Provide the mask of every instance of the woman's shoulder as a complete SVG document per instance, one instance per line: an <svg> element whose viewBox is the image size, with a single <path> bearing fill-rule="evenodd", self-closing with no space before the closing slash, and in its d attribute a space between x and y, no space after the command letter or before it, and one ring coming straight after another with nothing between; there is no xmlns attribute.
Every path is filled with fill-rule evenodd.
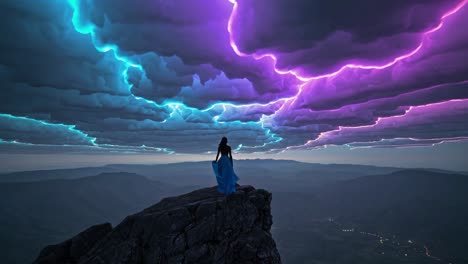
<svg viewBox="0 0 468 264"><path fill-rule="evenodd" d="M231 150L231 147L229 145L225 145L223 146L218 146L218 149L221 150Z"/></svg>

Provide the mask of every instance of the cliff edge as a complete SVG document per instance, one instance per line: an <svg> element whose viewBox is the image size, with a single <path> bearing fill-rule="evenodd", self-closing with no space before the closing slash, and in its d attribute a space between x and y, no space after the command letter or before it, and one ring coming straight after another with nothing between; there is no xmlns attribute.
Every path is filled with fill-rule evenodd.
<svg viewBox="0 0 468 264"><path fill-rule="evenodd" d="M114 228L108 223L91 227L72 238L59 244L45 247L34 262L36 264L68 263L117 263L121 264L150 263L239 263L247 264L260 263L276 264L281 262L280 256L270 232L272 222L271 209L270 205L272 196L269 192L249 186L240 186L236 192L227 197L217 192L216 187L201 189L180 196L165 198L158 203L138 213L127 217L118 225Z"/></svg>

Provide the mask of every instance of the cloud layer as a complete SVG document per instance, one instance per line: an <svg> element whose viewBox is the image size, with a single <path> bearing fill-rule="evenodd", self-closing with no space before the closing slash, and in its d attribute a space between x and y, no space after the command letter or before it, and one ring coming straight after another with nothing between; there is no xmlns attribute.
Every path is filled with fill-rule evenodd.
<svg viewBox="0 0 468 264"><path fill-rule="evenodd" d="M276 152L291 149L319 148L328 145L346 145L352 147L392 147L430 145L448 141L467 140L468 134L466 129L468 89L468 31L462 29L468 22L468 0L427 1L417 0L394 1L384 4L369 0L332 2L321 0L275 0L175 1L71 0L67 1L43 0L32 3L9 0L0 4L0 19L3 24L0 55L0 83L3 87L0 99L0 150L9 151L14 144L22 144L21 151L28 151L26 146L81 146L102 151L115 151L177 153L204 153L214 150L221 136L226 136L239 152Z"/></svg>

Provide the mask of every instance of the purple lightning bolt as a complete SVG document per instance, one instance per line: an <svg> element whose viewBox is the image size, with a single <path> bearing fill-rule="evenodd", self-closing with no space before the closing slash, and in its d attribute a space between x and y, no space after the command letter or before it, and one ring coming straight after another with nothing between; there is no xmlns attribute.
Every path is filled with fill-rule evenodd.
<svg viewBox="0 0 468 264"><path fill-rule="evenodd" d="M445 19L450 16L458 12L464 5L468 3L468 0L464 0L442 15L437 26L422 33L422 39L419 45L413 50L405 54L401 55L386 63L379 65L346 64L338 69L337 71L321 75L313 76L302 76L297 71L291 70L283 71L276 68L278 58L273 53L257 54L248 54L241 52L234 40L233 24L238 15L238 5L237 0L229 0L233 5L233 9L230 16L227 29L230 37L230 44L235 53L239 56L243 57L252 56L254 59L259 60L267 57L273 60L273 66L276 73L284 75L285 74L291 74L303 82L325 78L333 77L348 69L383 69L391 66L400 61L408 58L416 54L421 50L428 35L429 35L439 30L443 27Z"/></svg>
<svg viewBox="0 0 468 264"><path fill-rule="evenodd" d="M229 18L227 28L229 35L229 40L233 51L240 57L251 57L257 60L268 58L272 60L274 71L278 74L284 75L289 74L294 76L302 82L299 86L298 92L294 97L284 100L282 105L273 115L273 116L282 111L287 104L295 101L302 92L304 86L308 83L314 80L324 79L334 77L342 73L348 69L379 70L387 68L413 56L422 50L430 35L440 30L444 25L447 18L455 14L467 4L468 0L461 1L456 5L441 16L438 25L422 33L420 42L414 49L381 64L374 65L356 64L352 63L341 66L335 71L321 75L311 76L306 76L293 69L291 70L281 70L276 67L278 59L276 55L272 53L268 53L258 54L259 53L248 54L241 51L234 40L235 33L233 27L234 22L238 16L238 5L237 0L228 0L233 4L233 8ZM466 100L449 100L436 103L416 106L411 106L401 115L397 115L383 118L379 117L373 124L361 126L340 126L336 129L320 133L318 137L312 140L307 141L304 145L286 147L284 150L294 149L306 147L310 147L328 136L343 130L357 130L373 128L378 126L382 121L395 120L405 117L415 109L422 109L440 105L447 103L466 103ZM440 139L439 142L452 141L447 138L434 138L434 140ZM466 137L457 137L452 139L456 141L466 140ZM423 139L408 138L412 140L418 141Z"/></svg>

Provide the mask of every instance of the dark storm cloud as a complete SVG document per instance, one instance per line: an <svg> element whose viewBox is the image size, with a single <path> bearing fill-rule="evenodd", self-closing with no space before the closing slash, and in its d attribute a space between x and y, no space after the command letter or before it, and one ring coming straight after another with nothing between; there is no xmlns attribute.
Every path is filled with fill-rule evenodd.
<svg viewBox="0 0 468 264"><path fill-rule="evenodd" d="M332 144L342 144L359 142L375 144L383 139L394 139L397 134L400 142L409 141L419 141L420 145L425 143L428 145L441 142L445 140L450 141L450 139L465 138L468 116L468 100L455 100L444 103L439 103L411 108L405 115L392 117L384 118L372 126L345 128L340 129L326 133L315 140L310 141L306 147L314 147ZM437 129L428 129L432 127Z"/></svg>
<svg viewBox="0 0 468 264"><path fill-rule="evenodd" d="M0 41L1 45L0 58L1 63L8 71L7 79L20 83L27 83L34 87L49 86L59 89L77 89L84 93L103 91L114 94L128 94L124 85L117 74L121 66L114 61L109 54L98 53L87 37L77 34L71 26L70 19L71 14L66 3L58 3L51 1L39 1L35 4L17 1L4 1L0 10L0 21L2 25L0 33L3 36ZM41 3L44 8L38 8Z"/></svg>
<svg viewBox="0 0 468 264"><path fill-rule="evenodd" d="M222 122L227 122L239 120L243 122L261 120L263 115L269 116L275 113L285 102L280 101L272 103L267 105L258 105L256 104L252 105L248 105L241 107L226 106L219 119L218 120Z"/></svg>
<svg viewBox="0 0 468 264"><path fill-rule="evenodd" d="M419 91L399 95L394 97L378 99L359 104L352 104L333 110L312 111L308 109L290 109L277 115L272 122L277 129L273 129L274 132L286 139L294 139L294 141L282 142L287 145L302 145L311 139L316 139L323 133L340 129L339 127L350 127L346 138L338 132L330 132L327 142L320 140L315 143L314 147L329 144L339 145L359 141L353 137L353 132L359 133L359 140L363 140L373 146L381 145L373 143L385 132L386 139L406 137L421 138L421 133L417 130L410 130L403 133L397 129L387 126L374 133L374 127L354 131L353 127L374 125L379 118L389 118L404 115L413 105L422 106L449 101L447 105L453 104L449 100L456 98L468 99L468 82L461 83L437 86ZM444 112L444 116L448 119L435 120L432 116L438 112L425 115L427 122L420 124L419 130L426 126L425 137L431 137L431 132L435 133L433 137L448 139L456 134L458 138L467 133L463 127L465 117L449 106ZM450 117L453 121L459 119L460 127L446 124ZM400 139L400 142L416 143L413 141ZM427 142L438 143L442 140L429 140ZM432 108L420 108L419 113ZM395 119L398 124L401 119ZM424 144L418 140L417 144ZM365 141L366 134L369 140ZM411 120L411 115L406 119ZM466 104L466 102L457 104Z"/></svg>
<svg viewBox="0 0 468 264"><path fill-rule="evenodd" d="M296 0L278 0L274 1L262 0L239 0L238 17L235 21L234 27L236 31L235 37L242 50L248 53L253 53L266 50L278 54L278 67L284 69L298 68L307 75L320 75L336 69L347 63L360 63L376 64L399 55L417 47L421 38L420 33L436 26L443 13L461 1L453 0L442 1L434 0L420 0L376 1L372 0L340 1L316 0L312 1Z"/></svg>
<svg viewBox="0 0 468 264"><path fill-rule="evenodd" d="M99 138L98 143L103 144L131 145L138 146L143 145L160 147L173 149L177 146L176 151L181 152L191 153L195 152L198 153L216 150L217 145L222 136L226 136L231 139L230 142L234 148L241 144L248 146L253 146L260 145L270 140L263 130L255 126L250 126L248 130L246 124L238 123L213 124L198 122L187 122L184 116L189 113L176 113L167 122L170 126L149 120L140 121L130 120L124 120L116 118L105 120L102 126L114 129L112 135L105 131L94 134Z"/></svg>
<svg viewBox="0 0 468 264"><path fill-rule="evenodd" d="M462 2L453 0L369 1L239 0L236 16L230 17L234 7L228 0L134 1L115 0L81 1L74 8L65 1L42 0L31 3L11 0L0 3L1 38L0 43L0 84L3 88L0 100L0 113L14 115L0 123L0 137L11 147L13 141L36 144L80 144L115 151L150 151L199 153L214 150L221 136L228 136L234 148L242 144L241 152L265 151L302 145L307 142L306 148L335 144L350 144L356 146L380 146L430 144L466 136L464 109L465 101L455 103L449 100L467 98L468 31L459 29L468 22L468 8L464 7L452 15L441 20L441 15ZM424 43L415 53L388 66L369 69L346 69L336 75L307 81L277 70L295 70L295 74L310 76L329 73L348 63L380 66L416 49L420 43ZM411 111L395 124L385 123L373 126L380 119L404 115L413 106L421 106ZM269 57L258 59L269 52L276 55L277 64ZM443 113L443 119L438 119L433 108ZM228 22L232 18L232 37L228 31ZM440 102L443 107L423 106ZM73 129L57 124L76 125Z"/></svg>
<svg viewBox="0 0 468 264"><path fill-rule="evenodd" d="M468 98L468 81L457 83L440 85L412 92L401 94L397 96L370 100L363 103L346 105L333 110L313 110L306 108L298 108L294 105L290 108L288 112L283 112L277 115L275 119L277 126L287 126L300 127L311 123L320 124L328 124L336 127L339 126L368 125L374 123L378 117L385 117L399 115L403 114L409 107L434 103L460 98ZM295 118L286 118L288 116Z"/></svg>
<svg viewBox="0 0 468 264"><path fill-rule="evenodd" d="M85 5L84 10L91 9L95 17L101 17L92 21L100 26L96 31L99 38L111 43L115 43L123 50L130 53L142 53L153 52L164 57L176 55L188 66L211 64L215 69L222 70L229 79L248 79L256 93L256 101L265 103L283 96L293 95L296 90L294 86L295 82L293 79L278 75L272 70L270 62L258 62L253 59L245 58L240 58L233 52L229 42L229 35L227 31L227 22L232 7L228 1L190 1L186 0L173 3L166 1L141 1L137 3L120 0L118 1L101 1L96 6L90 5ZM243 87L237 87L235 92L239 94L244 92ZM120 10L130 10L127 14ZM106 21L100 25L99 20ZM170 69L177 74L176 69Z"/></svg>
<svg viewBox="0 0 468 264"><path fill-rule="evenodd" d="M94 138L88 136L80 131L74 129L74 126L69 126L60 124L56 125L53 125L22 117L18 118L10 115L0 114L0 139L10 142L16 142L36 144L73 145L93 145Z"/></svg>
<svg viewBox="0 0 468 264"><path fill-rule="evenodd" d="M195 107L201 109L206 108L214 103L221 102L230 102L239 104L253 102L252 98L256 98L258 94L253 85L247 78L237 79L230 79L221 71L214 68L210 65L202 65L196 66L184 65L180 58L175 56L167 58L152 53L140 56L141 63L147 73L143 74L135 69L129 71L130 81L133 85L132 91L135 95L150 99L160 104L176 101L181 102L191 107Z"/></svg>

